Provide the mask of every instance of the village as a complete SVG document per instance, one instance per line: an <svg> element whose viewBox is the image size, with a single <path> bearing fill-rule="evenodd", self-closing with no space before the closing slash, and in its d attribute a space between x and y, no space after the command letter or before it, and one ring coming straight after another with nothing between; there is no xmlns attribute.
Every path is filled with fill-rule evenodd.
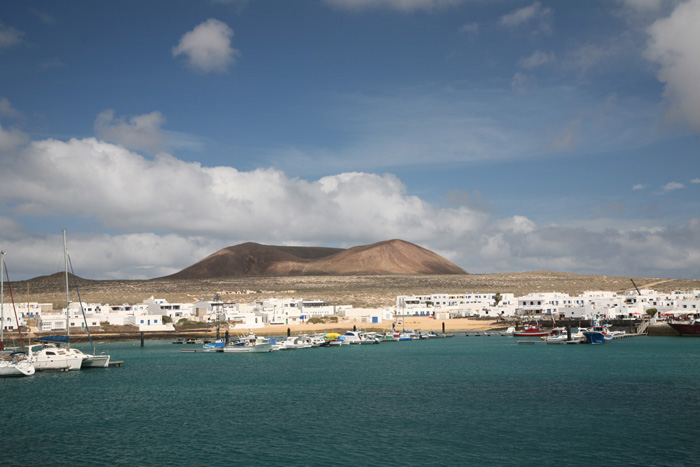
<svg viewBox="0 0 700 467"><path fill-rule="evenodd" d="M82 329L99 329L105 326L134 326L141 332L175 331L174 324L200 324L225 323L232 329L248 330L279 326L297 326L327 320L351 321L365 326L378 325L401 318L433 318L437 320L452 320L464 318L489 318L503 320L562 320L613 320L668 319L696 313L700 310L700 290L663 292L647 289L627 291L621 294L609 291L588 291L576 296L556 292L532 293L518 297L509 293L472 293L405 295L397 296L395 306L380 308L360 308L318 300L289 298L266 298L247 303L236 303L222 300L219 293L211 300L188 303L170 303L166 300L150 297L141 303L116 305L95 303L70 302L68 309L54 310L51 303L24 302L3 304L2 314L3 330L13 331L18 329L36 332L66 332L66 327Z"/></svg>

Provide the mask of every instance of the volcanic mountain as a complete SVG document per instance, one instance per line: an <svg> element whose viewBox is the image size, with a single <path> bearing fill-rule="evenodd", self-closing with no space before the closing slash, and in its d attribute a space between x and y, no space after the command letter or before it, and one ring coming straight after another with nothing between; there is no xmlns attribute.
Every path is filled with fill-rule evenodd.
<svg viewBox="0 0 700 467"><path fill-rule="evenodd" d="M294 276L380 275L403 274L409 275L450 274L469 274L451 262L428 250L411 243L396 239L347 249L316 247L303 247L269 246L250 242L222 249L189 267L166 278L171 279L200 279L236 276Z"/></svg>

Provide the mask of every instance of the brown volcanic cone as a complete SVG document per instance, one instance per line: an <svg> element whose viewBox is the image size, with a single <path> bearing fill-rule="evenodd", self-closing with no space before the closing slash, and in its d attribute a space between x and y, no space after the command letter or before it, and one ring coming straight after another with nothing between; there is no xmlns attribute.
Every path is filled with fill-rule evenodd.
<svg viewBox="0 0 700 467"><path fill-rule="evenodd" d="M221 250L185 269L168 277L176 279L196 279L235 276L285 276L314 275L377 275L400 274L468 274L464 270L434 253L418 246L401 240L391 240L370 245L354 247L346 250L334 248L308 247L281 247L247 243Z"/></svg>
<svg viewBox="0 0 700 467"><path fill-rule="evenodd" d="M234 276L255 276L276 275L268 273L268 269L273 265L279 262L305 263L305 262L344 251L344 249L316 247L296 247L270 246L249 242L242 244L222 249L206 258L183 270L167 277L175 279L199 279Z"/></svg>
<svg viewBox="0 0 700 467"><path fill-rule="evenodd" d="M396 239L368 245L354 247L336 254L303 264L287 262L279 262L270 266L268 272L274 275L379 275L402 274L468 274L464 270L436 254L428 250L411 243Z"/></svg>

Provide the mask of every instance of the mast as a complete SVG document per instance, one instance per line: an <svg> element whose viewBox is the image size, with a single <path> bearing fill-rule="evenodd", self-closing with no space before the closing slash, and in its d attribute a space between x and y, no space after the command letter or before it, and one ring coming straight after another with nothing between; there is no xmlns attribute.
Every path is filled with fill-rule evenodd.
<svg viewBox="0 0 700 467"><path fill-rule="evenodd" d="M4 286L4 259L5 251L0 251L0 321L1 319L0 328L0 350L4 350Z"/></svg>
<svg viewBox="0 0 700 467"><path fill-rule="evenodd" d="M67 243L66 242L66 230L64 229L62 230L63 236L64 256L65 264L65 272L66 294L66 330L68 339L67 346L70 347L70 321L69 306L70 302L69 295L68 267Z"/></svg>

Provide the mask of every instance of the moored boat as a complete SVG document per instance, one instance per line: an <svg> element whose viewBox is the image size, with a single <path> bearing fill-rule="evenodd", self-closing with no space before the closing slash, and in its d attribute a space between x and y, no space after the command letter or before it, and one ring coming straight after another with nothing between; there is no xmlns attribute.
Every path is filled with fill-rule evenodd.
<svg viewBox="0 0 700 467"><path fill-rule="evenodd" d="M262 353L271 352L275 340L273 340L250 333L250 334L235 341L233 341L223 347L223 353Z"/></svg>
<svg viewBox="0 0 700 467"><path fill-rule="evenodd" d="M33 375L35 373L35 369L32 364L28 362L23 354L0 354L0 377L29 376Z"/></svg>
<svg viewBox="0 0 700 467"><path fill-rule="evenodd" d="M516 330L512 332L512 337L541 337L549 335L551 331L546 331L542 329L541 325L537 324L525 324L523 330Z"/></svg>
<svg viewBox="0 0 700 467"><path fill-rule="evenodd" d="M584 339L584 343L595 344L602 344L612 342L614 336L608 331L608 326L602 325L595 325L589 329L583 331Z"/></svg>
<svg viewBox="0 0 700 467"><path fill-rule="evenodd" d="M700 320L698 315L691 315L686 321L675 320L668 323L672 328L678 332L683 336L700 336Z"/></svg>

